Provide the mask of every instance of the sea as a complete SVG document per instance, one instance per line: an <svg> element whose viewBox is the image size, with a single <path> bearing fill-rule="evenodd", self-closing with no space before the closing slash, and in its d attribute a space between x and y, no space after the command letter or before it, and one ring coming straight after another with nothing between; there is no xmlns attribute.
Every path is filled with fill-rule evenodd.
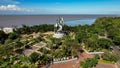
<svg viewBox="0 0 120 68"><path fill-rule="evenodd" d="M10 27L14 26L21 27L23 24L29 26L37 25L46 24L55 24L57 19L60 17L63 17L64 19L64 24L67 25L71 26L82 25L88 24L89 25L93 24L96 19L100 17L116 17L116 15L87 15L89 14L83 15L77 14L73 15L75 14L65 15L66 14L62 15L0 15L0 27Z"/></svg>

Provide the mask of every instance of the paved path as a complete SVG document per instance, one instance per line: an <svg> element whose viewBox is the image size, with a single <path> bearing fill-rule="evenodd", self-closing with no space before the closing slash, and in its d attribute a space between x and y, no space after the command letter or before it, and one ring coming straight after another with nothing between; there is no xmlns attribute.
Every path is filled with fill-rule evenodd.
<svg viewBox="0 0 120 68"><path fill-rule="evenodd" d="M113 46L112 48L114 53L120 54L120 47L118 46Z"/></svg>
<svg viewBox="0 0 120 68"><path fill-rule="evenodd" d="M31 55L33 52L42 53L36 50L38 50L38 49L43 47L47 45L42 43L36 43L38 44L33 45L31 49L25 49L23 53L27 56Z"/></svg>

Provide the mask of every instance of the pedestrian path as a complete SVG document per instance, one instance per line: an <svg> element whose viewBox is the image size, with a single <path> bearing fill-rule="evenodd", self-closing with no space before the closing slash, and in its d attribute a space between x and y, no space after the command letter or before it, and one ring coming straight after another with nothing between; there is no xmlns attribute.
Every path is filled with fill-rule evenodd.
<svg viewBox="0 0 120 68"><path fill-rule="evenodd" d="M37 43L30 48L32 49L26 49L22 52L27 56L28 56L32 54L34 52L40 53L41 55L41 52L37 51L39 49L46 46L46 44L42 43Z"/></svg>

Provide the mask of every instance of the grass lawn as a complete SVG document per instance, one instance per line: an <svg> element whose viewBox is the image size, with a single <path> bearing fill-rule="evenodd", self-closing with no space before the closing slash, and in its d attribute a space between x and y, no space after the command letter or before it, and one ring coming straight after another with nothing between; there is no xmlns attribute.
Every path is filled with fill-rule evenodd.
<svg viewBox="0 0 120 68"><path fill-rule="evenodd" d="M115 62L108 61L104 60L99 60L97 61L102 62L110 64L115 64Z"/></svg>

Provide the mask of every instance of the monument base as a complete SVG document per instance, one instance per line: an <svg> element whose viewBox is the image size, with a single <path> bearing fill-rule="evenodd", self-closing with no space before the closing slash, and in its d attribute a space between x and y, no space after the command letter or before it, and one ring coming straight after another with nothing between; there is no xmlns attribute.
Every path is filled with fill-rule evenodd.
<svg viewBox="0 0 120 68"><path fill-rule="evenodd" d="M62 38L64 35L64 33L56 33L52 36L55 38Z"/></svg>

